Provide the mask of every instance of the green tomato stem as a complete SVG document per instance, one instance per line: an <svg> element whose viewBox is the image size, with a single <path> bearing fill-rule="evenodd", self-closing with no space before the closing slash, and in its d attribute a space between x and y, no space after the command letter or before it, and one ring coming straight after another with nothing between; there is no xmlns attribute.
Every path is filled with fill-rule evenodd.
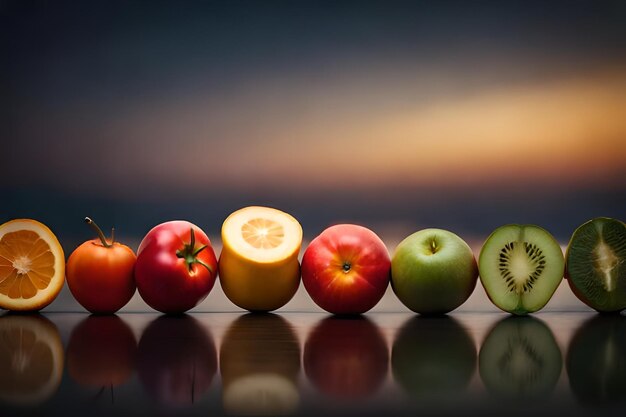
<svg viewBox="0 0 626 417"><path fill-rule="evenodd" d="M199 264L207 269L211 275L213 273L213 269L208 265L202 261L196 258L195 263Z"/></svg>
<svg viewBox="0 0 626 417"><path fill-rule="evenodd" d="M208 247L208 245L203 245L195 249L195 233L192 227L190 230L190 243L184 244L183 248L176 251L176 257L184 259L187 265L189 272L191 272L194 264L198 264L206 268L212 275L213 269L205 263L196 257L198 254Z"/></svg>
<svg viewBox="0 0 626 417"><path fill-rule="evenodd" d="M193 253L193 250L195 246L195 234L193 228L192 229L191 227L190 232L191 237L189 247Z"/></svg>
<svg viewBox="0 0 626 417"><path fill-rule="evenodd" d="M194 250L193 255L193 256L197 256L200 252L207 248L208 245L204 245Z"/></svg>
<svg viewBox="0 0 626 417"><path fill-rule="evenodd" d="M102 243L102 244L105 248L109 248L112 247L113 239L112 240L111 244L108 243L104 234L100 228L91 218L87 217L85 217L84 221L94 229ZM114 232L113 230L113 234L114 236Z"/></svg>

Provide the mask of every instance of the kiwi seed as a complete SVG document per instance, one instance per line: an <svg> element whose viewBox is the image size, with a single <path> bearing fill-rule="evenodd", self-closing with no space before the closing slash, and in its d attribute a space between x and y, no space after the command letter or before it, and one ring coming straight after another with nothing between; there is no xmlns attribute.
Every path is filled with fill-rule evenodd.
<svg viewBox="0 0 626 417"><path fill-rule="evenodd" d="M522 294L531 290L535 282L539 277L545 268L545 257L542 250L534 244L526 242L510 242L501 249L499 259L500 259L499 270L502 277L506 282L508 290L517 294ZM510 268L511 264L511 259L514 255L516 249L521 243L527 259L527 264L535 269L526 276L521 276L512 272Z"/></svg>

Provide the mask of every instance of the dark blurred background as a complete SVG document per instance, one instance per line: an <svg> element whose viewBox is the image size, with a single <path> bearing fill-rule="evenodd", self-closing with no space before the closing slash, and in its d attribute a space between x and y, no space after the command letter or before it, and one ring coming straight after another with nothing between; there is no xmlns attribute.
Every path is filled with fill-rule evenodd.
<svg viewBox="0 0 626 417"><path fill-rule="evenodd" d="M288 211L301 221L308 240L332 223L350 221L367 225L384 237L400 238L422 227L442 227L479 242L501 223L539 223L565 243L576 226L595 216L626 217L626 1L419 2L309 1L168 1L0 1L0 222L17 217L31 217L47 223L61 239L67 251L91 236L81 219L89 214L105 228L115 224L118 234L139 239L154 225L174 218L191 220L212 236L218 236L223 219L234 210L247 205L269 205Z"/></svg>

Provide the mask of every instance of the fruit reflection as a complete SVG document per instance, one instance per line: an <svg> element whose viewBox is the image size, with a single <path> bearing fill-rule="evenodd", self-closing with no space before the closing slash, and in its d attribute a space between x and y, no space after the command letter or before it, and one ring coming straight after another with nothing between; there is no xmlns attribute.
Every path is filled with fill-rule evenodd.
<svg viewBox="0 0 626 417"><path fill-rule="evenodd" d="M454 319L450 317L424 317L416 316L408 320L399 331L393 345L391 364L395 381L409 394L415 399L424 400L438 400L443 399L450 400L464 392L467 388L476 367L477 357L476 348L472 339L465 329Z"/></svg>
<svg viewBox="0 0 626 417"><path fill-rule="evenodd" d="M37 405L49 399L57 390L62 378L64 356L62 344L57 327L42 315L18 315L8 314L0 318L0 401L13 405Z"/></svg>
<svg viewBox="0 0 626 417"><path fill-rule="evenodd" d="M67 350L67 369L71 378L81 385L93 387L108 388L112 391L113 387L121 385L129 379L132 374L136 360L137 344L133 333L129 326L118 316L111 315L109 316L90 316L80 322L73 330L70 337Z"/></svg>
<svg viewBox="0 0 626 417"><path fill-rule="evenodd" d="M192 405L209 389L217 367L216 351L213 340L207 329L203 328L197 320L187 315L178 316L161 316L151 322L143 333L139 343L138 352L138 371L139 377L145 389L154 399L163 404L174 406Z"/></svg>
<svg viewBox="0 0 626 417"><path fill-rule="evenodd" d="M619 315L610 316L606 315L597 315L584 323L576 332L569 345L566 364L571 388L575 396L581 403L594 405L620 403L626 402L624 391L626 384L626 317Z"/></svg>
<svg viewBox="0 0 626 417"><path fill-rule="evenodd" d="M316 325L307 339L304 350L304 368L308 378L316 388L325 393L337 398L353 399L366 397L376 392L386 377L389 357L387 345L381 333L375 324L365 317L359 316L354 318L334 317L326 318Z"/></svg>
<svg viewBox="0 0 626 417"><path fill-rule="evenodd" d="M269 415L290 414L296 410L300 399L297 384L297 380L300 369L300 349L297 337L290 324L282 317L272 314L246 314L236 319L230 326L225 334L220 350L220 366L223 385L223 404L226 412L234 414L259 415Z"/></svg>
<svg viewBox="0 0 626 417"><path fill-rule="evenodd" d="M550 329L541 321L532 317L508 317L498 322L488 334L481 348L479 356L479 367L481 379L490 393L496 396L508 399L526 399L546 397L553 391L561 372L562 364L562 355Z"/></svg>

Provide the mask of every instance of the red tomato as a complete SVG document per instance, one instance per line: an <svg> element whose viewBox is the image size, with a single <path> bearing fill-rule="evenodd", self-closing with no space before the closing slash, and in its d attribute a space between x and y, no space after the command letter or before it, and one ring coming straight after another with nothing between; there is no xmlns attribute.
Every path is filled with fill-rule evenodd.
<svg viewBox="0 0 626 417"><path fill-rule="evenodd" d="M213 287L217 276L217 260L209 239L205 233L197 226L187 221L171 221L160 224L149 231L140 244L135 271L135 278L140 295L149 306L164 313L182 313L192 308L201 302L208 294Z"/></svg>
<svg viewBox="0 0 626 417"><path fill-rule="evenodd" d="M80 245L69 257L66 268L66 277L69 289L74 297L84 308L93 313L114 313L124 306L132 297L136 288L133 273L136 257L134 253L129 247L114 241L108 242L99 228L90 218L84 220L93 227L99 235L99 239L90 240Z"/></svg>

